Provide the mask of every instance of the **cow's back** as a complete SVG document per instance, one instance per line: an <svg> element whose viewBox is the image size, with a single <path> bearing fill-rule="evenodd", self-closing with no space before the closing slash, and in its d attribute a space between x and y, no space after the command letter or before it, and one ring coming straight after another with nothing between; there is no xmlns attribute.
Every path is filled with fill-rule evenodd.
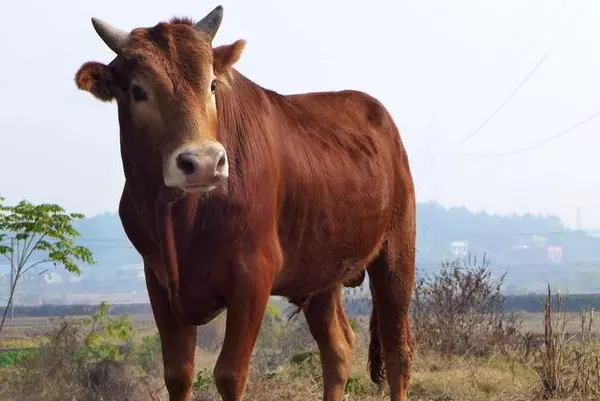
<svg viewBox="0 0 600 401"><path fill-rule="evenodd" d="M284 252L285 265L276 284L277 290L284 295L317 290L320 285L326 286L333 279L342 279L352 276L354 271L361 270L378 251L391 216L391 206L397 199L400 185L398 171L405 156L395 125L385 108L374 98L359 91L343 91L289 96L284 97L280 104L280 136L283 197L279 223L280 242Z"/></svg>

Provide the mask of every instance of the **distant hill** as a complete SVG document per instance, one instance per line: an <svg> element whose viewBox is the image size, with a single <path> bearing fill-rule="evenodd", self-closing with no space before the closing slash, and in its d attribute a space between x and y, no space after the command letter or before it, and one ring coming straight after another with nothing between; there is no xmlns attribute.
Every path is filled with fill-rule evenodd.
<svg viewBox="0 0 600 401"><path fill-rule="evenodd" d="M117 213L104 213L93 217L84 219L76 222L75 227L81 234L78 241L80 244L90 248L93 252L100 265L113 267L135 263L141 263L141 258L129 241L123 229L121 222Z"/></svg>
<svg viewBox="0 0 600 401"><path fill-rule="evenodd" d="M468 245L468 252L481 257L485 252L493 266L527 266L548 265L547 269L565 264L593 268L595 263L600 263L600 238L581 232L568 229L557 216L549 215L516 214L505 216L480 212L474 213L463 207L446 208L435 202L418 203L417 210L417 262L427 270L435 269L444 260L452 260L457 256L451 252L452 241L465 241ZM102 266L113 267L141 262L140 257L127 239L117 213L106 213L78 222L77 228L81 233L81 243L91 248ZM561 247L562 257L557 263L548 263L547 246Z"/></svg>
<svg viewBox="0 0 600 401"><path fill-rule="evenodd" d="M463 243L468 252L479 257L486 253L494 274L508 273L505 288L508 293L525 294L532 292L543 292L548 282L570 293L600 293L600 237L567 229L557 216L516 215L504 216L494 215L482 212L474 213L463 207L446 208L434 202L417 204L417 262L418 274L430 274L438 269L442 261L455 259L457 255L450 250L453 242ZM50 300L71 303L92 302L105 294L119 294L118 300L135 298L137 302L143 302L146 295L141 258L126 237L117 213L105 213L76 222L76 228L81 234L77 241L91 249L98 263L92 267L83 266L80 278L56 269L41 277L34 277L24 284L20 299L25 303L43 294L43 301ZM549 260L549 249L559 249L560 259ZM0 298L3 294L5 285L0 285Z"/></svg>
<svg viewBox="0 0 600 401"><path fill-rule="evenodd" d="M479 254L487 252L491 259L501 260L508 259L506 252L514 245L528 243L534 235L545 237L547 243L563 247L564 261L574 262L579 261L600 260L600 238L567 229L558 217L526 214L505 216L489 214L484 212L474 213L463 207L446 208L434 202L418 203L417 212L417 235L418 261L425 263L438 263L442 260L454 258L449 245L454 241L466 241L470 251ZM139 260L135 251L130 245L123 229L117 213L105 213L77 222L76 227L81 233L80 242L85 245L97 250L97 254L103 262L113 260L123 263L132 263Z"/></svg>

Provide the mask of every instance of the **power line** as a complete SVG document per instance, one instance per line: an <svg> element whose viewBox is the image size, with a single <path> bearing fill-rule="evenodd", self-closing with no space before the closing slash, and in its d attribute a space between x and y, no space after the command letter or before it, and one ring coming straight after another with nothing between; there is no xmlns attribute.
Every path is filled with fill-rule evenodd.
<svg viewBox="0 0 600 401"><path fill-rule="evenodd" d="M531 5L522 17L514 24L513 28L506 37L502 44L501 48L504 49L508 43L512 41L517 32L519 32L524 24L526 19L528 19L543 1L544 0L534 0Z"/></svg>
<svg viewBox="0 0 600 401"><path fill-rule="evenodd" d="M505 106L518 92L524 85L533 75L546 59L549 53L546 53L538 62L534 67L519 84L508 96L478 127L460 141L460 144L463 144L474 136L486 125L502 110Z"/></svg>
<svg viewBox="0 0 600 401"><path fill-rule="evenodd" d="M506 105L519 91L538 69L546 59L547 57L562 40L571 29L576 20L587 7L591 1L588 0L581 8L577 14L573 17L568 25L565 29L533 68L511 93L508 96L477 128L460 141L460 144L463 144L474 136L496 116Z"/></svg>
<svg viewBox="0 0 600 401"><path fill-rule="evenodd" d="M477 154L467 153L467 155L475 157L484 158L493 158L504 157L518 154L538 147L550 142L571 132L583 125L596 118L600 116L600 111L599 111L584 119L580 121L574 125L558 133L534 143L525 147L514 150L508 152L492 154Z"/></svg>
<svg viewBox="0 0 600 401"><path fill-rule="evenodd" d="M542 37L542 33L547 30L548 26L552 24L548 22L543 25L541 30L537 31L530 39L517 55L516 60L517 60L524 56L527 52L527 50L538 42L540 37ZM569 8L570 2L566 0L563 0L558 6L554 8L548 19L554 19L554 16L565 9L564 11Z"/></svg>

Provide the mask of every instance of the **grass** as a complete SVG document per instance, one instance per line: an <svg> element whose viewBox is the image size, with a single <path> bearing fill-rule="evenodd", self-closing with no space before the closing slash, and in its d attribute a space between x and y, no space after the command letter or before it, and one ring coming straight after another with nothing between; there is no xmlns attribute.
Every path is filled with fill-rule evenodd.
<svg viewBox="0 0 600 401"><path fill-rule="evenodd" d="M535 370L523 363L515 362L515 359L499 356L484 359L480 358L464 359L457 357L449 358L434 354L427 355L419 352L415 358L410 396L410 400L421 401L429 400L446 401L530 400L534 398L538 379ZM291 361L283 365L274 373L264 374L254 370L251 376L245 400L250 401L321 401L322 393L319 359L316 353L307 358L307 353L301 352ZM349 380L346 388L347 400L381 401L388 400L387 388L384 386L382 394L377 386L370 382L366 369L366 347L360 347L356 352ZM200 373L194 400L199 401L215 401L220 400L212 383L212 365L196 367Z"/></svg>
<svg viewBox="0 0 600 401"><path fill-rule="evenodd" d="M494 294L499 287L489 285L484 271L462 273L455 265L431 283L423 282L420 313L412 316L420 329L415 331L415 348L409 397L410 401L596 401L600 400L600 336L598 323L592 310L567 315L560 310L561 298L557 297L558 310L551 310L552 294L548 291L545 308L541 314L521 314L520 324L497 314L503 298ZM154 324L148 317L111 317L106 306L90 319L47 319L45 329L38 320L12 321L10 335L0 340L0 348L17 348L40 347L35 351L0 353L0 399L7 401L79 401L146 400L159 401L168 399L162 378L162 365L160 347ZM302 315L289 322L277 307L271 307L265 315L253 356L251 376L244 399L250 401L317 401L322 399L321 368L317 348L309 333ZM211 375L222 342L225 314L200 329L195 361L194 401L220 401ZM389 399L387 385L378 388L368 377L366 360L369 338L369 317L362 316L351 320L357 341L344 401L384 401ZM467 293L473 300L473 305L463 304ZM471 344L483 345L474 352Z"/></svg>
<svg viewBox="0 0 600 401"><path fill-rule="evenodd" d="M536 372L530 367L514 358L499 355L486 358L441 357L438 355L432 354L416 358L412 382L411 393L414 399L454 400L473 401L496 400L531 400L537 381Z"/></svg>
<svg viewBox="0 0 600 401"><path fill-rule="evenodd" d="M445 356L416 348L410 392L410 401L469 401L500 400L527 401L539 398L540 392L539 377L532 362L524 360L518 352L506 355L497 354L487 357ZM266 372L261 369L257 356L253 362L253 369L245 398L246 401L316 401L321 399L322 384L319 358L314 346L307 349L296 348L291 356L273 370ZM355 353L349 381L346 388L346 401L387 401L387 386L383 387L383 393L369 380L366 368L366 355L368 334L363 325L355 325L359 339ZM195 362L197 375L194 401L219 401L211 374L218 354L198 347ZM157 359L158 370L149 376L142 372L129 377L137 385L130 389L129 400L153 399L157 401L168 399L161 378L160 358L158 353L152 356ZM8 396L0 384L0 398L7 401L35 399L45 401L59 400L46 391L47 398L40 398L35 386L27 387L32 397ZM553 399L573 401L579 399L563 395ZM8 372L7 368L0 368L0 383L4 383L2 373ZM71 398L75 400L99 400L100 398Z"/></svg>

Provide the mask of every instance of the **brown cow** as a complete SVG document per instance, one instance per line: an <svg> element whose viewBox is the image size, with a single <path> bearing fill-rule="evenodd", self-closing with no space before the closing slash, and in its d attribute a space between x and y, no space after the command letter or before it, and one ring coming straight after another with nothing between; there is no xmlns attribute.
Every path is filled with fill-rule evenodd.
<svg viewBox="0 0 600 401"><path fill-rule="evenodd" d="M220 5L197 24L182 18L125 33L97 19L92 20L96 32L117 55L108 65L87 61L76 74L76 85L103 101L117 100L122 161L126 179L119 207L120 218L128 237L143 258L148 292L161 340L166 384L170 401L190 400L197 325L205 324L227 307L226 334L214 372L216 385L224 401L241 401L246 386L251 355L270 294L283 296L302 308L322 358L324 401L341 401L346 384L355 337L342 306L342 286L360 283L368 270L373 302L369 362L372 380L379 383L386 375L393 401L406 400L410 374L412 351L408 314L413 288L415 264L415 195L407 156L392 117L376 99L357 91L283 95L261 87L232 68L246 44L242 41L214 48L211 43L223 16Z"/></svg>

